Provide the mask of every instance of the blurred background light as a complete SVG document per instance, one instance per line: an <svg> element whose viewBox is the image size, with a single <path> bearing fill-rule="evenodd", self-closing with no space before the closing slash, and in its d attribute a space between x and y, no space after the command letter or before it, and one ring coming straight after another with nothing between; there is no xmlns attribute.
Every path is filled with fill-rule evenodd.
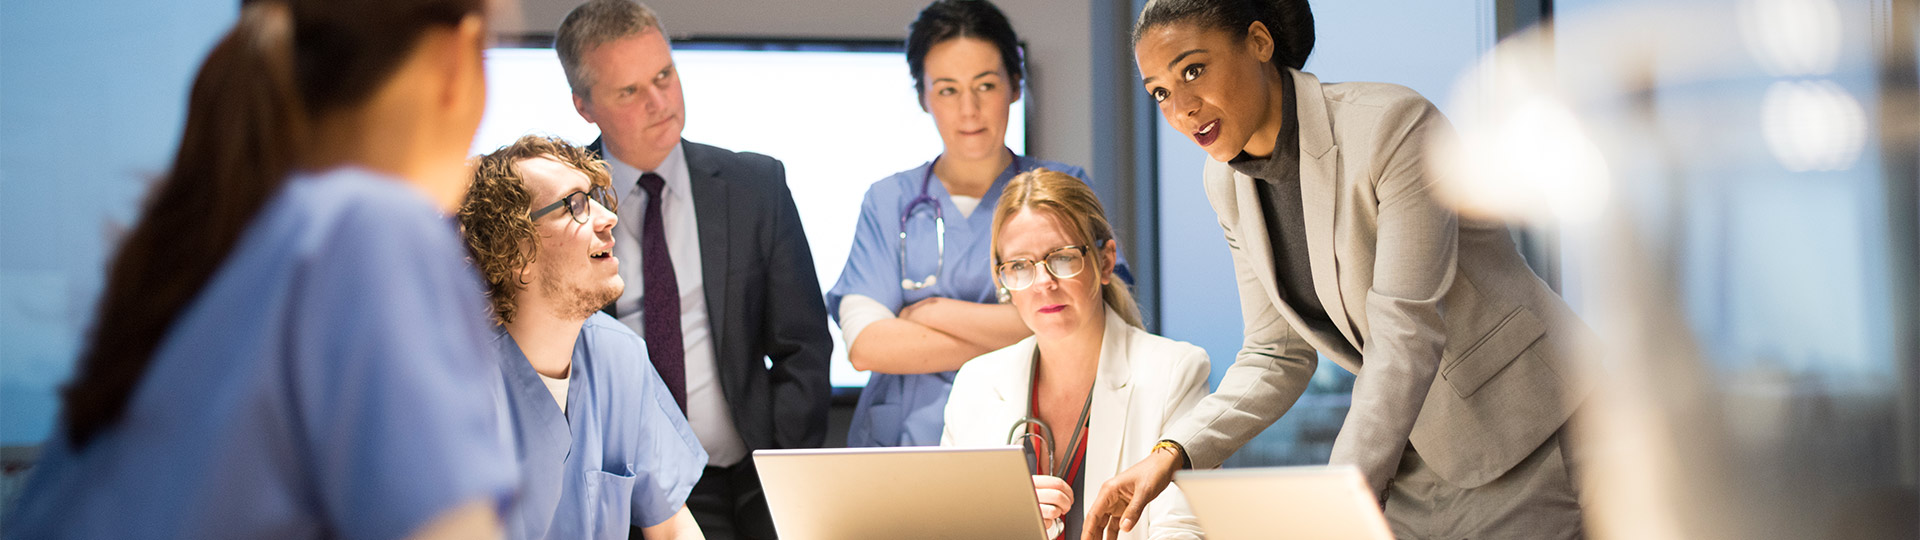
<svg viewBox="0 0 1920 540"><path fill-rule="evenodd" d="M1552 65L1544 60L1549 43L1529 37L1504 41L1460 79L1451 109L1458 137L1441 145L1443 149L1435 164L1442 198L1467 215L1543 223L1585 223L1595 218L1609 196L1609 175L1605 158L1563 96L1554 89Z"/></svg>
<svg viewBox="0 0 1920 540"><path fill-rule="evenodd" d="M1747 0L1739 9L1741 32L1751 53L1768 73L1778 76L1798 76L1819 75L1833 72L1841 55L1841 34L1842 24L1839 7L1831 0Z"/></svg>
<svg viewBox="0 0 1920 540"><path fill-rule="evenodd" d="M1763 134L1770 152L1787 169L1794 172L1817 171L1835 171L1848 169L1857 161L1867 140L1866 114L1860 103L1836 83L1828 80L1775 81L1767 90L1762 103L1762 120Z"/></svg>

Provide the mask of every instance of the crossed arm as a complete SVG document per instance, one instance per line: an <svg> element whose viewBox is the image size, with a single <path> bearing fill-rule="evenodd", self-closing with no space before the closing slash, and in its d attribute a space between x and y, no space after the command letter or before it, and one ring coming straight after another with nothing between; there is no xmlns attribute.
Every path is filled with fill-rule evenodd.
<svg viewBox="0 0 1920 540"><path fill-rule="evenodd" d="M874 321L859 332L849 347L849 359L856 369L894 374L918 374L956 370L967 361L978 356L1007 346L1032 334L1012 306L1004 304L986 304L937 297L926 299L903 308L897 316ZM852 294L843 304L843 317L848 304L859 304Z"/></svg>

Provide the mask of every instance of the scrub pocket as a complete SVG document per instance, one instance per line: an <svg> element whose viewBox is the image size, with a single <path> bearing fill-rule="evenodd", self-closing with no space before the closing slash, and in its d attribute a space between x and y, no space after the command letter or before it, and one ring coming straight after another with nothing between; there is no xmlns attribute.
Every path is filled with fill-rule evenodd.
<svg viewBox="0 0 1920 540"><path fill-rule="evenodd" d="M855 413L849 435L849 446L930 446L939 444L944 422L945 407L955 372L942 373L903 375L876 374L871 378Z"/></svg>
<svg viewBox="0 0 1920 540"><path fill-rule="evenodd" d="M632 496L636 479L631 473L624 475L595 470L583 474L582 497L572 509L564 502L557 510L553 531L548 535L552 538L609 539L623 539L628 537L632 521Z"/></svg>
<svg viewBox="0 0 1920 540"><path fill-rule="evenodd" d="M868 410L867 421L869 440L863 443L878 446L894 446L899 445L906 418L905 414L907 410L906 405L902 403L877 403L870 406Z"/></svg>
<svg viewBox="0 0 1920 540"><path fill-rule="evenodd" d="M850 426L847 444L851 447L873 447L897 445L905 418L906 381L904 376L888 374L874 374L863 391Z"/></svg>

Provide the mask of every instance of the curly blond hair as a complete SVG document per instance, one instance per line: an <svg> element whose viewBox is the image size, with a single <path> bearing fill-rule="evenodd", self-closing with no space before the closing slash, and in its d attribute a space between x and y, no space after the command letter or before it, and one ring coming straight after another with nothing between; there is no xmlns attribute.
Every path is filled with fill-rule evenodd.
<svg viewBox="0 0 1920 540"><path fill-rule="evenodd" d="M502 324L511 322L516 312L516 295L527 283L520 280L520 273L539 256L533 221L528 217L534 206L523 176L517 165L520 161L544 157L583 172L593 186L610 186L610 176L604 164L585 149L555 137L528 135L494 152L478 158L469 192L457 215L472 262L488 284L488 294L495 319Z"/></svg>

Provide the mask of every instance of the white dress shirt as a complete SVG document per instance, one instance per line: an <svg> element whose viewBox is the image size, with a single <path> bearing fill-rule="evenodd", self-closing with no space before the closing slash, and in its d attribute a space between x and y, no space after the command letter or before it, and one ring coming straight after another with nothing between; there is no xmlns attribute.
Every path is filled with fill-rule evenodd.
<svg viewBox="0 0 1920 540"><path fill-rule="evenodd" d="M710 466L730 466L747 457L747 449L737 431L718 379L715 351L705 295L697 223L690 185L690 174L682 145L677 145L654 172L664 179L662 214L664 232L679 291L689 425L708 453ZM620 261L620 272L627 286L615 305L620 321L644 337L642 254L641 240L647 203L646 191L637 185L644 171L624 163L610 154L604 156L620 203L613 252Z"/></svg>

